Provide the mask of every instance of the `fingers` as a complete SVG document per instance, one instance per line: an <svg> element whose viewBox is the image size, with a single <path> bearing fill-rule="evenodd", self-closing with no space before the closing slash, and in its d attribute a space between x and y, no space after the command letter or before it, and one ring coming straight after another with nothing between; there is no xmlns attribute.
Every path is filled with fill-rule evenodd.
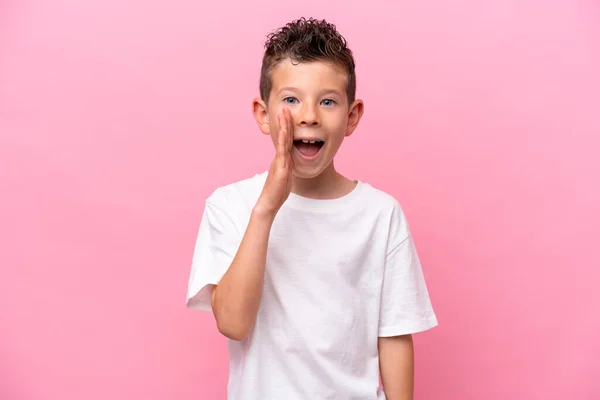
<svg viewBox="0 0 600 400"><path fill-rule="evenodd" d="M288 108L284 108L278 116L279 128L276 145L276 162L277 168L285 169L289 169L293 168L293 161L291 156L291 152L293 147L293 119L290 111Z"/></svg>
<svg viewBox="0 0 600 400"><path fill-rule="evenodd" d="M288 141L286 118L284 113L280 113L278 116L279 127L277 143L276 150L277 156L283 156L287 150L288 145L287 141Z"/></svg>
<svg viewBox="0 0 600 400"><path fill-rule="evenodd" d="M294 138L294 134L293 119L290 111L288 108L284 108L284 112L286 113L287 139L288 141L286 149L291 152L293 145Z"/></svg>

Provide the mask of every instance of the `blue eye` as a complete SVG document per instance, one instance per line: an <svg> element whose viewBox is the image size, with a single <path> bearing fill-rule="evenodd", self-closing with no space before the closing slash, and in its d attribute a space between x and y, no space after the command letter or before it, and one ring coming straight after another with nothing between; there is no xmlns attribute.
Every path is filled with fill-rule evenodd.
<svg viewBox="0 0 600 400"><path fill-rule="evenodd" d="M292 97L287 97L283 100L288 104L296 104L294 103L298 100L296 98Z"/></svg>
<svg viewBox="0 0 600 400"><path fill-rule="evenodd" d="M335 101L331 99L326 99L322 101L322 104L326 106L331 106L335 104Z"/></svg>

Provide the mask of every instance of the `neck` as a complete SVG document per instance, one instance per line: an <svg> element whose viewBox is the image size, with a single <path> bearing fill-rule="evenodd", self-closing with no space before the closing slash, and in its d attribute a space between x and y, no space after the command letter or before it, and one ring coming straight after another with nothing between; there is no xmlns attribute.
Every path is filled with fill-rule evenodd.
<svg viewBox="0 0 600 400"><path fill-rule="evenodd" d="M357 184L337 172L332 162L322 173L315 177L306 179L293 176L292 185L292 192L300 196L317 199L332 199L341 197L351 192Z"/></svg>

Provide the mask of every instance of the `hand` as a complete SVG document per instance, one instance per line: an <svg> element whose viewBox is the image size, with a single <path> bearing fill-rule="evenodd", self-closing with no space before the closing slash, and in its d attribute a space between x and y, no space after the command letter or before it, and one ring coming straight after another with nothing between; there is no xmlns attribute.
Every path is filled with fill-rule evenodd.
<svg viewBox="0 0 600 400"><path fill-rule="evenodd" d="M288 197L291 191L292 185L292 176L293 162L291 153L293 146L293 120L289 109L284 108L282 113L278 115L279 129L275 145L276 149L276 153L270 167L266 181L261 194L255 208L265 212L273 216L277 213Z"/></svg>

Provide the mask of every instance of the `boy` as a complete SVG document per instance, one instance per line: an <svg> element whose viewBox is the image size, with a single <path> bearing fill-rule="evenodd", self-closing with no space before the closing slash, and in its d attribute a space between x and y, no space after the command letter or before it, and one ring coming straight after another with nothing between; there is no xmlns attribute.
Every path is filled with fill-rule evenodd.
<svg viewBox="0 0 600 400"><path fill-rule="evenodd" d="M212 310L220 333L229 338L230 368L228 398L232 400L385 399L413 399L413 347L411 334L437 326L437 320L431 305L418 257L403 212L395 199L363 182L350 180L336 171L333 160L344 138L355 130L363 113L363 102L355 98L356 82L353 56L342 36L326 21L299 19L269 35L263 60L260 82L260 98L253 100L253 113L261 131L272 138L277 152L267 172L217 189L207 200L195 247L186 305L195 309Z"/></svg>

